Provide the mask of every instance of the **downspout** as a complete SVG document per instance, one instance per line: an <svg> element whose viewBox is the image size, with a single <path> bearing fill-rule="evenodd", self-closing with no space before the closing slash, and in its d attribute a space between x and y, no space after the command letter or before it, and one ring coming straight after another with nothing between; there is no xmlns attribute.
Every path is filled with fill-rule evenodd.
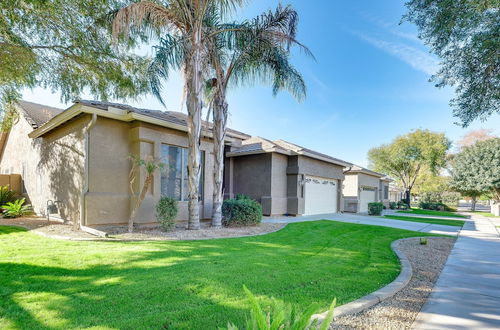
<svg viewBox="0 0 500 330"><path fill-rule="evenodd" d="M89 191L89 146L90 148L89 133L90 129L93 127L97 119L97 114L92 114L92 118L85 128L84 135L84 165L83 182L83 186L80 197L80 220L78 224L80 228L86 226L86 197Z"/></svg>

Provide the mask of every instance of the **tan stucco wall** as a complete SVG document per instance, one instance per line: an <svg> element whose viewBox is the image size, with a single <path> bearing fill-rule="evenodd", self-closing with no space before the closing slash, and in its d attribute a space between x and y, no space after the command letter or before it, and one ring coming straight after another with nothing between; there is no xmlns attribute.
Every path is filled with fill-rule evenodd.
<svg viewBox="0 0 500 330"><path fill-rule="evenodd" d="M91 145L89 163L90 182L87 198L87 216L86 223L91 226L102 225L123 225L127 222L131 206L142 187L146 175L143 169L133 187L136 195L131 195L129 184L129 176L131 168L131 162L128 156L140 154L142 158L149 156L156 158L161 158L161 145L165 144L188 148L187 133L140 122L126 123L99 117L90 134ZM205 167L203 200L200 204L200 218L210 218L212 210L213 180L213 166L214 162L212 149L213 145L209 139L202 139L201 150L205 152ZM155 207L161 196L161 175L158 171L154 177L154 183L137 213L136 224L156 224ZM188 219L188 201L179 201L178 206L179 210L177 221L183 221Z"/></svg>
<svg viewBox="0 0 500 330"><path fill-rule="evenodd" d="M359 193L358 186L358 175L356 174L346 174L345 177L343 189L343 193L344 197L355 197L357 198Z"/></svg>
<svg viewBox="0 0 500 330"><path fill-rule="evenodd" d="M64 219L72 221L79 218L80 196L82 188L82 176L84 166L83 147L83 128L90 121L90 116L82 116L73 120L57 131L42 138L32 139L27 136L33 129L22 116L11 129L0 165L0 173L21 173L26 194L36 213L45 216L47 200L58 200L62 202L59 216Z"/></svg>
<svg viewBox="0 0 500 330"><path fill-rule="evenodd" d="M272 154L271 195L271 204L272 214L277 215L287 214L287 179L286 172L288 164L288 157L285 155L274 153Z"/></svg>

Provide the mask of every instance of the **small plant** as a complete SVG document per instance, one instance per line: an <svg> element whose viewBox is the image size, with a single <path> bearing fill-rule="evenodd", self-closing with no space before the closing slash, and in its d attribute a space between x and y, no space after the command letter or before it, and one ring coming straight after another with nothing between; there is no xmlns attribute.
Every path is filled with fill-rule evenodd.
<svg viewBox="0 0 500 330"><path fill-rule="evenodd" d="M11 190L9 185L4 185L6 186L0 186L0 205L2 205L6 204L15 200L15 192Z"/></svg>
<svg viewBox="0 0 500 330"><path fill-rule="evenodd" d="M22 198L22 199L15 200L14 202L9 202L1 207L4 209L4 217L10 218L14 218L24 216L24 215L32 213L32 210L31 205L24 205L25 199L26 198Z"/></svg>
<svg viewBox="0 0 500 330"><path fill-rule="evenodd" d="M408 204L406 204L406 202L402 200L397 203L397 208L400 209L405 210L409 208Z"/></svg>
<svg viewBox="0 0 500 330"><path fill-rule="evenodd" d="M382 214L383 208L384 208L383 203L378 202L374 202L372 203L368 203L368 214L371 215L377 215L377 216Z"/></svg>
<svg viewBox="0 0 500 330"><path fill-rule="evenodd" d="M244 195L237 195L235 199L229 199L223 202L222 210L223 218L223 223L225 226L238 225L248 226L249 225L254 225L260 223L262 219L262 206L256 201Z"/></svg>
<svg viewBox="0 0 500 330"><path fill-rule="evenodd" d="M166 197L161 197L156 207L156 216L157 220L160 224L161 228L166 231L172 230L175 226L174 218L176 218L178 211L177 201L172 198Z"/></svg>
<svg viewBox="0 0 500 330"><path fill-rule="evenodd" d="M274 300L267 313L266 313L253 294L244 286L244 290L250 303L251 308L250 317L246 323L245 330L270 330L275 329L286 330L290 329L299 330L310 330L315 329L324 330L328 329L334 318L334 309L336 302L335 298L332 303L323 321L319 324L318 320L312 317L318 310L317 305L312 305L302 312L298 311L294 308L287 304ZM233 324L229 323L227 330L238 330L238 327Z"/></svg>
<svg viewBox="0 0 500 330"><path fill-rule="evenodd" d="M390 202L389 204L389 208L393 210L397 208L397 203L395 202Z"/></svg>
<svg viewBox="0 0 500 330"><path fill-rule="evenodd" d="M420 245L427 245L428 241L427 238L420 238Z"/></svg>

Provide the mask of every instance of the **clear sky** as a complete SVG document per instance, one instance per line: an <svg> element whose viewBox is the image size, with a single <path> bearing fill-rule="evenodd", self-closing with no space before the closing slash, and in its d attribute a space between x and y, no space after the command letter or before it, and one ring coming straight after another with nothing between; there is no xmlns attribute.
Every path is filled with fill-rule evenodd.
<svg viewBox="0 0 500 330"><path fill-rule="evenodd" d="M347 1L317 0L288 0L281 3L293 5L300 15L299 34L298 39L310 48L316 57L316 62L295 50L293 58L294 64L303 74L308 87L308 98L300 104L285 92L273 98L270 88L263 86L230 90L230 127L250 134L272 139L283 139L363 166L367 165L366 154L370 148L389 142L398 135L404 134L413 129L424 128L446 133L449 138L456 141L469 130L481 128L493 129L496 134L500 134L500 115L495 115L485 122L476 122L466 129L462 129L456 122L448 103L453 96L453 89L437 89L428 80L439 64L439 60L428 53L428 49L417 39L415 27L407 23L398 25L405 11L404 0L391 0L377 1L369 0ZM168 110L181 111L182 93L182 78L178 75L174 75L166 85L165 96ZM24 92L25 100L61 107L68 106L60 103L59 96L42 89ZM277 5L279 0L255 0L242 10L241 17L252 17ZM159 103L150 95L129 104L145 108L162 109Z"/></svg>

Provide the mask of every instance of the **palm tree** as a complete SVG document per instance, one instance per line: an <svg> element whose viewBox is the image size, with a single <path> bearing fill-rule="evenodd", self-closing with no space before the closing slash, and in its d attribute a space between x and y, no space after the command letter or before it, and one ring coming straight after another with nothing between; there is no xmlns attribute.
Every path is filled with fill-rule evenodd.
<svg viewBox="0 0 500 330"><path fill-rule="evenodd" d="M242 4L245 0L164 0L161 4L151 1L141 1L130 5L118 11L115 16L113 23L113 33L115 38L120 35L130 35L130 27L143 27L149 32L168 41L174 40L179 42L179 57L166 58L162 65L157 61L150 66L152 90L161 102L161 81L167 77L170 70L180 68L184 75L185 82L186 104L188 115L187 125L188 131L188 143L189 147L188 158L189 220L188 229L200 229L199 208L200 148L202 101L204 60L207 49L207 39L205 26L206 16L215 14L222 16L232 9ZM219 31L211 31L216 35Z"/></svg>
<svg viewBox="0 0 500 330"><path fill-rule="evenodd" d="M279 5L274 12L269 11L252 20L238 24L220 24L216 22L208 27L218 31L226 31L225 33L207 34L212 37L209 43L209 58L213 71L214 77L207 80L207 92L210 96L213 115L214 156L215 157L212 226L219 229L222 224L222 212L223 193L222 188L224 153L224 143L228 113L227 89L230 84L239 85L258 81L271 84L274 96L281 90L287 90L300 101L306 96L306 86L300 74L289 62L289 53L291 45L298 45L308 54L312 56L308 49L296 41L297 22L297 13L289 6L283 7Z"/></svg>

